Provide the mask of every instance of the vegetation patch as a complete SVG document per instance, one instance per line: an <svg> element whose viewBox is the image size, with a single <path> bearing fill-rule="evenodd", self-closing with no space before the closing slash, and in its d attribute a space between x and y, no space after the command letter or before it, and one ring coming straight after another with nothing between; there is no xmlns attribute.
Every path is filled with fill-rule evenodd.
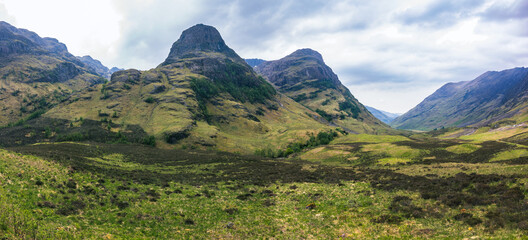
<svg viewBox="0 0 528 240"><path fill-rule="evenodd" d="M481 148L481 146L476 144L461 144L459 145L454 145L446 148L447 151L458 154L469 154L474 152L480 148Z"/></svg>
<svg viewBox="0 0 528 240"><path fill-rule="evenodd" d="M513 150L500 152L496 154L495 155L492 159L488 160L491 162L508 160L528 157L528 150L526 149L515 149Z"/></svg>

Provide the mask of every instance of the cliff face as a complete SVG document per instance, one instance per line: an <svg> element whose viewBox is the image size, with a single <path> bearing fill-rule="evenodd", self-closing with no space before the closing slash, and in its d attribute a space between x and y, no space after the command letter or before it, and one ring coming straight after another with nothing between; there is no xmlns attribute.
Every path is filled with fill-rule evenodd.
<svg viewBox="0 0 528 240"><path fill-rule="evenodd" d="M525 114L526 110L524 105L528 96L528 68L515 68L507 70L487 72L473 80L469 81L454 83L449 83L443 86L434 93L428 97L413 109L394 120L391 124L395 127L405 129L410 129L429 130L442 127L462 127L471 125L482 126L505 118L509 118L519 114Z"/></svg>
<svg viewBox="0 0 528 240"><path fill-rule="evenodd" d="M337 75L325 64L321 54L311 49L300 49L281 59L274 61L268 61L260 64L256 67L256 71L264 76L277 87L278 91L290 97L294 100L315 111L323 118L329 122L340 126L354 132L366 132L370 133L387 130L390 128L384 124L373 116L350 92L340 81Z"/></svg>

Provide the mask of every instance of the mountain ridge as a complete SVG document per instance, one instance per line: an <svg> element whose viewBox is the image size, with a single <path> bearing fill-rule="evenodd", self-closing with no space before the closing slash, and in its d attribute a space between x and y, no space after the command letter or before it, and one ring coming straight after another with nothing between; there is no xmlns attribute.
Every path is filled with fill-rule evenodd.
<svg viewBox="0 0 528 240"><path fill-rule="evenodd" d="M318 51L307 48L297 50L281 59L273 61L267 61L260 64L255 68L257 72L263 75L281 92L310 109L314 111L331 123L349 130L350 132L363 133L367 132L374 133L380 130L384 131L389 129L389 127L374 117L350 92L340 81L337 75L325 63L322 56Z"/></svg>
<svg viewBox="0 0 528 240"><path fill-rule="evenodd" d="M481 126L526 112L523 102L528 98L528 68L520 67L499 71L487 71L471 81L465 81L453 83L447 83L425 99L413 109L399 117L392 122L392 126L397 128L408 129L430 130L435 128L450 127Z"/></svg>
<svg viewBox="0 0 528 240"><path fill-rule="evenodd" d="M53 38L42 38L37 34L28 30L15 27L6 22L0 21L0 77L0 97L4 104L0 113L0 125L8 124L45 110L64 100L71 93L96 84L104 82L101 77L91 71L79 60L68 52L66 45Z"/></svg>

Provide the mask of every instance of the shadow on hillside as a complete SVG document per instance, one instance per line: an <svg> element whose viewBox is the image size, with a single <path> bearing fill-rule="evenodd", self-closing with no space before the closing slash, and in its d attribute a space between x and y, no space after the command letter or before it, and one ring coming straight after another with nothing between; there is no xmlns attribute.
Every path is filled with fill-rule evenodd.
<svg viewBox="0 0 528 240"><path fill-rule="evenodd" d="M89 141L105 143L126 142L139 143L148 136L144 130L138 125L126 125L126 130L122 132L114 132L108 129L122 127L122 126L113 122L118 120L110 116L102 117L101 121L89 120L86 119L73 121L62 119L58 119L41 117L24 122L20 122L17 126L8 127L0 129L0 146L9 147L26 145L30 144L46 142L69 141Z"/></svg>
<svg viewBox="0 0 528 240"><path fill-rule="evenodd" d="M242 156L225 153L198 151L172 150L157 149L145 146L116 144L108 145L98 144L86 145L63 143L13 147L9 149L20 153L36 155L59 163L69 167L75 171L87 171L105 178L113 178L124 181L131 181L147 184L156 184L163 186L172 181L196 185L206 185L221 182L232 182L242 188L246 185L267 185L275 183L297 183L308 182L332 184L338 184L344 181L370 181L372 188L389 191L407 190L419 193L421 198L435 200L450 208L471 208L475 206L496 205L485 216L485 221L472 217L473 224L482 222L490 229L506 227L521 228L528 222L528 207L523 190L518 187L510 187L520 178L527 178L527 175L506 176L494 174L485 175L460 173L451 177L442 177L432 174L424 176L412 176L394 172L388 169L378 169L366 167L343 168L298 160L268 159L252 156ZM123 154L127 162L138 163L140 167L129 169L98 163L90 159L113 153ZM462 221L469 219L461 217Z"/></svg>

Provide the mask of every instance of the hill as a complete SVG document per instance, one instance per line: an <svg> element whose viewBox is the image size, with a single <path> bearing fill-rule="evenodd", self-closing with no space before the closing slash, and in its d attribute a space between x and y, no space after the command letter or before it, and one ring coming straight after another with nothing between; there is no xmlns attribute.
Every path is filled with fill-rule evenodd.
<svg viewBox="0 0 528 240"><path fill-rule="evenodd" d="M373 107L367 106L365 106L370 113L383 122L387 124L389 124L396 118L402 114L400 114L392 113L377 109Z"/></svg>
<svg viewBox="0 0 528 240"><path fill-rule="evenodd" d="M269 81L275 85L279 92L283 93L310 109L316 112L323 118L331 123L357 133L373 133L381 131L385 131L390 128L374 117L350 92L340 81L335 73L324 62L321 54L311 49L300 49L285 57L279 60L266 62L262 63L256 67L257 72L266 77Z"/></svg>
<svg viewBox="0 0 528 240"><path fill-rule="evenodd" d="M19 29L5 22L0 22L0 98L2 105L0 112L0 126L17 121L23 118L36 115L62 101L73 92L99 83L103 83L104 79L96 73L88 69L85 64L69 53L65 45L52 38L42 38L35 33L24 29Z"/></svg>
<svg viewBox="0 0 528 240"><path fill-rule="evenodd" d="M86 55L87 56L77 57L80 61L84 63L87 68L91 71L96 73L101 76L107 79L110 79L111 75L112 74L117 71L124 70L116 67L113 67L110 69L102 64L99 60L94 59L90 56Z"/></svg>
<svg viewBox="0 0 528 240"><path fill-rule="evenodd" d="M128 132L128 126L135 126L157 139L160 146L167 146L175 145L183 147L189 146L250 153L266 148L279 151L287 143L308 138L310 133L315 133L333 128L314 120L311 116L316 114L276 91L265 79L257 75L251 67L230 48L226 45L219 33L214 27L199 24L184 31L179 39L174 43L166 60L156 68L146 71L140 71L132 69L115 72L107 84L93 87L77 93L62 105L48 112L45 117L55 119L64 119L72 122L79 119L101 122L102 127L115 134Z"/></svg>
<svg viewBox="0 0 528 240"><path fill-rule="evenodd" d="M423 101L413 109L394 120L391 124L394 127L402 129L409 129L430 130L436 128L449 127L482 126L508 118L513 118L526 115L527 107L526 100L528 96L528 68L515 68L501 71L490 71L483 74L471 81L467 81L454 83L449 83L443 86Z"/></svg>

